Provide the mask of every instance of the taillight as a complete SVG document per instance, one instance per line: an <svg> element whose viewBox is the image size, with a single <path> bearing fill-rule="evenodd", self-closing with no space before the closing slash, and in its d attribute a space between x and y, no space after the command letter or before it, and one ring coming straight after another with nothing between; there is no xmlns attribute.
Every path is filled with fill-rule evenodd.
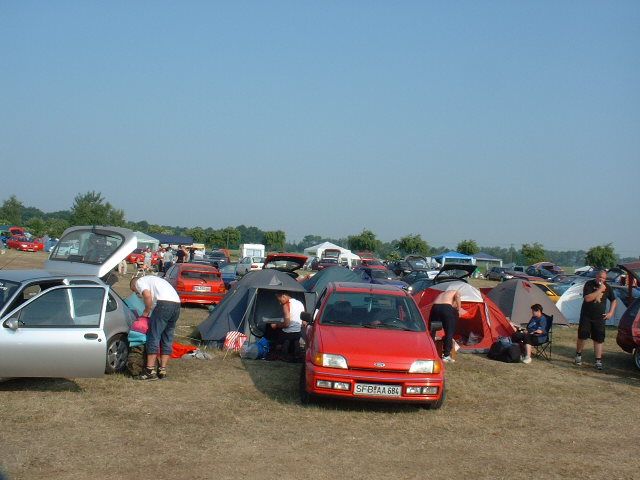
<svg viewBox="0 0 640 480"><path fill-rule="evenodd" d="M259 266L256 264L252 264L251 267L253 269L257 269Z"/></svg>
<svg viewBox="0 0 640 480"><path fill-rule="evenodd" d="M184 287L184 282L180 280L178 280L176 284L176 289L179 290L184 290L185 286Z"/></svg>

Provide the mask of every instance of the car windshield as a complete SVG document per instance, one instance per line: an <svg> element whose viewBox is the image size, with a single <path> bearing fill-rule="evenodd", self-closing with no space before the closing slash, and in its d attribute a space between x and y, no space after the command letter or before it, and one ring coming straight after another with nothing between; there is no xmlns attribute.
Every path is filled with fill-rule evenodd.
<svg viewBox="0 0 640 480"><path fill-rule="evenodd" d="M6 280L0 279L0 309L2 309L19 287L21 285L18 283Z"/></svg>
<svg viewBox="0 0 640 480"><path fill-rule="evenodd" d="M427 262L423 259L410 259L406 261L411 265L412 268L417 269L425 269L429 268Z"/></svg>
<svg viewBox="0 0 640 480"><path fill-rule="evenodd" d="M234 264L228 264L226 265L220 269L221 273L235 273L236 265Z"/></svg>
<svg viewBox="0 0 640 480"><path fill-rule="evenodd" d="M394 330L403 330L421 332L426 331L425 323L413 300L409 297L383 294L373 294L369 292L335 292L327 299L320 323L324 325L330 325L354 327L375 328Z"/></svg>
<svg viewBox="0 0 640 480"><path fill-rule="evenodd" d="M51 253L50 260L58 260L101 265L119 249L125 239L122 236L117 234L105 234L98 231L86 230L78 230L70 233L62 238Z"/></svg>
<svg viewBox="0 0 640 480"><path fill-rule="evenodd" d="M323 263L332 263L336 264L338 263L338 259L336 258L332 258L324 257L326 258L322 258L321 261Z"/></svg>
<svg viewBox="0 0 640 480"><path fill-rule="evenodd" d="M385 279L394 279L396 278L394 274L387 270L379 269L373 269L369 271L372 278Z"/></svg>

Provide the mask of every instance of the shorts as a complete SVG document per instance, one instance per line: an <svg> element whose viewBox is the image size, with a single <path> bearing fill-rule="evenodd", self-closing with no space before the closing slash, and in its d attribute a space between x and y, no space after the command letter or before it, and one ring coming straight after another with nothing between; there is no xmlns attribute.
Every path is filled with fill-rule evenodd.
<svg viewBox="0 0 640 480"><path fill-rule="evenodd" d="M158 301L151 314L150 319L149 330L147 334L146 346L147 354L156 354L160 351L161 355L171 355L174 333L176 325L180 312L180 303L164 301Z"/></svg>
<svg viewBox="0 0 640 480"><path fill-rule="evenodd" d="M605 339L605 319L594 319L587 317L581 317L579 322L578 331L578 338L582 340L586 340L590 338L597 343L603 343Z"/></svg>

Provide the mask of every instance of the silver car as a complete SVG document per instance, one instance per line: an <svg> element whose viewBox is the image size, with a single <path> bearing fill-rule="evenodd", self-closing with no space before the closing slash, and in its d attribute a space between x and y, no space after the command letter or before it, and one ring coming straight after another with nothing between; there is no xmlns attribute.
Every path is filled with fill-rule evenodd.
<svg viewBox="0 0 640 480"><path fill-rule="evenodd" d="M0 270L0 377L97 377L123 369L128 355L127 333L136 316L104 280L112 271L138 245L135 233L127 229L112 227L73 227L66 230L57 246L52 251L43 270Z"/></svg>

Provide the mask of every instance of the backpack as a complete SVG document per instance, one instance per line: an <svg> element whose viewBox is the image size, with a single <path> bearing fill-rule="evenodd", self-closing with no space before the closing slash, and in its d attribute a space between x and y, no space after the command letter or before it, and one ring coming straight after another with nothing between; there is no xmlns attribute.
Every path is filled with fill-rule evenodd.
<svg viewBox="0 0 640 480"><path fill-rule="evenodd" d="M519 345L511 342L510 338L506 337L501 337L490 346L488 357L491 359L508 363L515 363L520 361L521 351Z"/></svg>

